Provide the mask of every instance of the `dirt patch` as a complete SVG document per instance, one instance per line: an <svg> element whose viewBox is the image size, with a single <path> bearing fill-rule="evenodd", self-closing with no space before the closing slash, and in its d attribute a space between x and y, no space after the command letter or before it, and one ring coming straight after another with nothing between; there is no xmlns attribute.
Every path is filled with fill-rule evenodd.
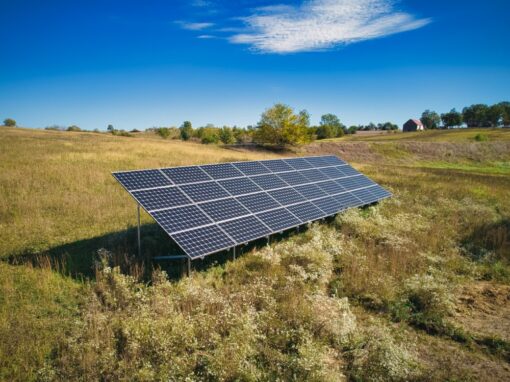
<svg viewBox="0 0 510 382"><path fill-rule="evenodd" d="M510 341L510 286L504 285L499 285L488 282L476 282L478 283L466 285L461 289L457 299L455 317L455 321L460 324L468 331L474 334L490 337L494 336L502 339L506 341Z"/></svg>

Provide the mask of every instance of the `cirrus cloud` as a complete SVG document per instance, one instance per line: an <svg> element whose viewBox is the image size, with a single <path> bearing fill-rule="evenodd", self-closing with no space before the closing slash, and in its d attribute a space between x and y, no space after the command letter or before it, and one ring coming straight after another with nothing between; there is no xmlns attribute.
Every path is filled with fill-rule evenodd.
<svg viewBox="0 0 510 382"><path fill-rule="evenodd" d="M244 31L228 36L230 42L238 44L247 44L255 51L263 53L271 53L284 54L331 49L337 46L373 39L420 28L430 23L431 19L417 19L412 15L395 9L393 0L308 0L299 6L277 5L255 9L253 13L249 16L241 18L245 25Z"/></svg>

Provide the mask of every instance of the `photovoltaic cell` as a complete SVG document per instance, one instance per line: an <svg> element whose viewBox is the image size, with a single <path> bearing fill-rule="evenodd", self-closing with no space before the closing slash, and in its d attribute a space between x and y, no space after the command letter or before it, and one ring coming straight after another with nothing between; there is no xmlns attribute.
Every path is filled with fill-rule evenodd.
<svg viewBox="0 0 510 382"><path fill-rule="evenodd" d="M301 222L285 208L282 208L274 210L260 213L256 216L264 223L271 228L274 232L278 232L301 224Z"/></svg>
<svg viewBox="0 0 510 382"><path fill-rule="evenodd" d="M286 187L289 185L280 178L274 174L267 174L269 175L264 175L256 176L249 178L252 180L260 187L265 190L269 190L279 188Z"/></svg>
<svg viewBox="0 0 510 382"><path fill-rule="evenodd" d="M191 258L195 258L233 247L235 244L218 226L213 225L172 235L172 237L175 241Z"/></svg>
<svg viewBox="0 0 510 382"><path fill-rule="evenodd" d="M201 257L240 244L340 212L346 209L369 204L391 196L389 192L341 160L333 156L294 158L279 160L227 163L114 173L113 175L150 214L184 251L191 258Z"/></svg>
<svg viewBox="0 0 510 382"><path fill-rule="evenodd" d="M328 161L322 157L306 157L308 158L304 158L315 168L324 167L329 166Z"/></svg>
<svg viewBox="0 0 510 382"><path fill-rule="evenodd" d="M374 202L380 199L376 197L370 190L371 189L364 188L366 189L361 189L353 191L352 190L352 194L363 202L363 204L369 204Z"/></svg>
<svg viewBox="0 0 510 382"><path fill-rule="evenodd" d="M342 167L341 170L344 174L346 176L360 175L359 174L359 172L350 166L347 165Z"/></svg>
<svg viewBox="0 0 510 382"><path fill-rule="evenodd" d="M216 222L222 221L250 214L250 212L238 202L232 198L228 198L199 204L199 207L210 217Z"/></svg>
<svg viewBox="0 0 510 382"><path fill-rule="evenodd" d="M291 172L279 173L278 176L282 179L288 184L293 186L303 184L309 183L309 180L307 179L297 171L293 171Z"/></svg>
<svg viewBox="0 0 510 382"><path fill-rule="evenodd" d="M263 191L262 189L254 183L251 179L247 178L237 178L233 179L222 180L218 183L224 188L231 194L235 196L257 192Z"/></svg>
<svg viewBox="0 0 510 382"><path fill-rule="evenodd" d="M193 201L198 202L217 199L226 197L230 196L222 187L215 182L205 182L207 183L191 184L180 186L184 193L188 195Z"/></svg>
<svg viewBox="0 0 510 382"><path fill-rule="evenodd" d="M162 169L162 172L176 184L194 183L198 182L211 180L211 177L206 174L200 167L194 166L192 167L179 167Z"/></svg>
<svg viewBox="0 0 510 382"><path fill-rule="evenodd" d="M327 215L332 215L337 213L343 209L345 209L343 205L337 200L333 197L330 197L332 196L320 199L313 201L313 204L319 208Z"/></svg>
<svg viewBox="0 0 510 382"><path fill-rule="evenodd" d="M324 167L326 168L321 168L319 171L326 175L328 178L333 179L337 179L345 176L345 174L341 171L341 167Z"/></svg>
<svg viewBox="0 0 510 382"><path fill-rule="evenodd" d="M280 189L267 192L281 204L285 206L287 205L305 201L305 198L295 190L291 188L283 188L285 189Z"/></svg>
<svg viewBox="0 0 510 382"><path fill-rule="evenodd" d="M264 160L266 161L261 161L262 164L270 170L275 173L278 172L289 171L293 170L293 168L282 160Z"/></svg>
<svg viewBox="0 0 510 382"><path fill-rule="evenodd" d="M242 177L243 175L239 170L229 163L225 163L223 164L218 164L202 166L200 168L206 172L210 176L214 179L225 179L238 177Z"/></svg>
<svg viewBox="0 0 510 382"><path fill-rule="evenodd" d="M222 223L219 224L220 227L228 233L238 244L242 244L250 241L255 239L267 236L272 233L270 229L254 216L253 215Z"/></svg>
<svg viewBox="0 0 510 382"><path fill-rule="evenodd" d="M161 227L169 234L180 231L212 223L212 222L196 205L189 205L191 206L179 207L162 211L152 212L151 214Z"/></svg>
<svg viewBox="0 0 510 382"><path fill-rule="evenodd" d="M285 159L284 161L295 169L298 170L309 169L314 168L312 164L306 160L302 158L296 158L292 159Z"/></svg>
<svg viewBox="0 0 510 382"><path fill-rule="evenodd" d="M167 188L159 188L140 191L134 191L132 194L142 206L146 210L148 211L185 205L191 203L191 200L186 197L177 187L169 187Z"/></svg>
<svg viewBox="0 0 510 382"><path fill-rule="evenodd" d="M113 173L113 176L129 191L149 188L160 187L172 185L172 182L167 179L159 170L142 170L138 171L124 172L119 172Z"/></svg>
<svg viewBox="0 0 510 382"><path fill-rule="evenodd" d="M248 176L264 174L268 174L272 172L271 171L260 163L258 162L237 162L232 164L234 165L234 166L246 175Z"/></svg>
<svg viewBox="0 0 510 382"><path fill-rule="evenodd" d="M325 180L329 180L328 176L317 169L312 169L308 170L300 171L301 176L302 175L311 182L319 182Z"/></svg>
<svg viewBox="0 0 510 382"><path fill-rule="evenodd" d="M255 213L274 208L280 207L280 204L266 193L261 193L246 195L238 197L237 200L247 208L253 213Z"/></svg>
<svg viewBox="0 0 510 382"><path fill-rule="evenodd" d="M337 166L346 164L344 161L335 156L326 156L320 158L329 165Z"/></svg>
<svg viewBox="0 0 510 382"><path fill-rule="evenodd" d="M352 177L342 178L334 181L336 182L347 190L352 190L363 187L363 186L360 185L360 177L358 176L354 176Z"/></svg>
<svg viewBox="0 0 510 382"><path fill-rule="evenodd" d="M362 202L357 198L349 192L344 192L346 193L339 194L334 196L334 199L341 203L342 207L344 208L348 208L352 206L358 206L362 204Z"/></svg>
<svg viewBox="0 0 510 382"><path fill-rule="evenodd" d="M296 190L307 199L309 200L327 196L327 193L320 188L315 184L308 184L306 185L298 186L294 188Z"/></svg>
<svg viewBox="0 0 510 382"><path fill-rule="evenodd" d="M288 210L297 217L304 223L308 222L324 217L325 213L310 202L306 202L304 203L298 204L291 206L287 207Z"/></svg>

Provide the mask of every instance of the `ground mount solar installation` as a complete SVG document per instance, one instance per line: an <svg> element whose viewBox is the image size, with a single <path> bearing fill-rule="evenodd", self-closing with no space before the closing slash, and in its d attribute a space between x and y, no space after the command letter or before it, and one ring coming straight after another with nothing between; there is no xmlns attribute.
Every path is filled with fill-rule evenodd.
<svg viewBox="0 0 510 382"><path fill-rule="evenodd" d="M239 162L118 172L112 174L138 203L176 243L190 259L202 258L207 255L225 250L333 215L350 208L369 205L391 196L389 192L336 156L316 156L273 160Z"/></svg>

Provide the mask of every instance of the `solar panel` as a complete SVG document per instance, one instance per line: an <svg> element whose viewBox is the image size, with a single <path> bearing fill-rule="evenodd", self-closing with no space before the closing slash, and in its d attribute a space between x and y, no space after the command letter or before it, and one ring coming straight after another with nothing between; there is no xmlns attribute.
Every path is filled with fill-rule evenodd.
<svg viewBox="0 0 510 382"><path fill-rule="evenodd" d="M194 183L204 181L212 180L210 176L206 173L199 167L195 166L191 167L179 167L162 169L162 172L175 183L178 184Z"/></svg>
<svg viewBox="0 0 510 382"><path fill-rule="evenodd" d="M224 163L226 164L221 164L201 166L200 168L206 172L210 176L214 179L225 179L238 177L242 177L243 175L239 170L229 163Z"/></svg>
<svg viewBox="0 0 510 382"><path fill-rule="evenodd" d="M256 217L252 215L238 219L218 224L229 235L238 243L246 243L252 240L263 237L267 236L273 232Z"/></svg>
<svg viewBox="0 0 510 382"><path fill-rule="evenodd" d="M327 196L327 193L321 189L318 185L314 184L306 184L308 185L304 185L295 187L296 190L307 199L309 200Z"/></svg>
<svg viewBox="0 0 510 382"><path fill-rule="evenodd" d="M288 186L283 180L276 175L274 174L267 174L269 175L264 175L256 176L251 178L258 186L265 190L269 190L273 189L282 188Z"/></svg>
<svg viewBox="0 0 510 382"><path fill-rule="evenodd" d="M389 192L335 156L323 156L262 161L227 163L112 173L115 177L181 248L192 259L223 250L337 213L346 209L369 204L391 196Z"/></svg>
<svg viewBox="0 0 510 382"><path fill-rule="evenodd" d="M231 239L216 225L213 225L171 235L175 241L191 258L195 258L233 247L236 243Z"/></svg>
<svg viewBox="0 0 510 382"><path fill-rule="evenodd" d="M319 182L325 180L329 180L328 176L317 169L311 169L309 170L305 170L300 172L301 176L302 175L311 182Z"/></svg>
<svg viewBox="0 0 510 382"><path fill-rule="evenodd" d="M205 182L207 183L191 184L181 186L181 188L193 201L198 202L223 198L230 196L220 185L215 182Z"/></svg>
<svg viewBox="0 0 510 382"><path fill-rule="evenodd" d="M280 207L280 204L266 193L262 192L263 193L252 194L239 197L236 199L240 202L253 213L260 212L269 209Z"/></svg>
<svg viewBox="0 0 510 382"><path fill-rule="evenodd" d="M335 198L330 196L330 197L323 198L313 201L313 204L319 208L327 215L332 215L337 213L345 209L341 202L336 199Z"/></svg>
<svg viewBox="0 0 510 382"><path fill-rule="evenodd" d="M283 189L274 190L268 192L274 199L284 206L301 202L306 200L300 193L295 190L291 188L285 188Z"/></svg>
<svg viewBox="0 0 510 382"><path fill-rule="evenodd" d="M337 194L345 190L341 185L336 182L332 180L331 181L327 181L323 182L317 184L323 191L330 195Z"/></svg>
<svg viewBox="0 0 510 382"><path fill-rule="evenodd" d="M284 161L280 160L265 160L267 161L262 161L261 163L270 170L275 173L278 172L291 171L294 169Z"/></svg>
<svg viewBox="0 0 510 382"><path fill-rule="evenodd" d="M233 179L222 180L218 183L224 188L231 194L235 196L257 192L263 191L262 189L254 183L251 179L247 178L237 178Z"/></svg>
<svg viewBox="0 0 510 382"><path fill-rule="evenodd" d="M329 166L328 161L324 158L326 157L308 157L304 159L307 160L314 168L323 167Z"/></svg>
<svg viewBox="0 0 510 382"><path fill-rule="evenodd" d="M292 206L286 207L290 212L297 217L304 223L308 222L324 217L325 213L310 202L304 202L306 203L297 204Z"/></svg>
<svg viewBox="0 0 510 382"><path fill-rule="evenodd" d="M278 209L260 213L257 216L262 222L271 228L274 232L278 232L299 225L301 222L285 208Z"/></svg>
<svg viewBox="0 0 510 382"><path fill-rule="evenodd" d="M327 167L325 168L321 168L319 171L326 175L328 178L333 179L337 179L345 176L345 174L341 169L341 167Z"/></svg>
<svg viewBox="0 0 510 382"><path fill-rule="evenodd" d="M296 171L291 171L293 172L287 172L278 174L279 177L284 180L287 184L292 185L297 185L309 183L309 180L304 177L303 175Z"/></svg>
<svg viewBox="0 0 510 382"><path fill-rule="evenodd" d="M178 187L170 187L166 188L158 188L132 192L132 194L145 210L148 211L185 205L191 203L191 200L185 196L183 192Z"/></svg>
<svg viewBox="0 0 510 382"><path fill-rule="evenodd" d="M237 162L232 164L245 175L249 176L253 175L268 174L272 172L269 169L258 162Z"/></svg>
<svg viewBox="0 0 510 382"><path fill-rule="evenodd" d="M309 169L313 168L313 165L305 159L303 158L296 158L292 159L289 159L283 160L292 167L297 170Z"/></svg>
<svg viewBox="0 0 510 382"><path fill-rule="evenodd" d="M142 171L120 172L113 173L113 175L128 191L151 188L167 186L172 185L172 182L167 178L158 170L140 170Z"/></svg>
<svg viewBox="0 0 510 382"><path fill-rule="evenodd" d="M196 227L213 223L213 221L208 217L195 205L189 205L191 206L179 207L167 210L152 212L151 214L161 227L169 234Z"/></svg>
<svg viewBox="0 0 510 382"><path fill-rule="evenodd" d="M223 221L242 216L251 214L250 212L237 201L233 198L229 198L203 203L198 206L209 216L216 222Z"/></svg>

